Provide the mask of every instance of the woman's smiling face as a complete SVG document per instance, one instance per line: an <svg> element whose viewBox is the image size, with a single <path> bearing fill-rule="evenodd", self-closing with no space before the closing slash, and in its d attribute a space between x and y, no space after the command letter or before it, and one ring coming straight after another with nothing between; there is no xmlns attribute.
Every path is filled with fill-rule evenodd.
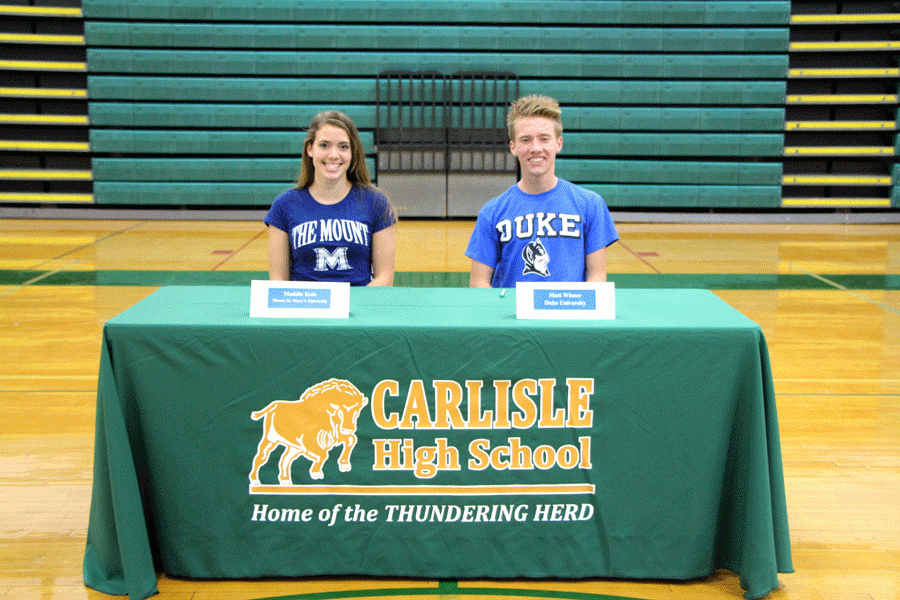
<svg viewBox="0 0 900 600"><path fill-rule="evenodd" d="M312 143L305 150L312 160L316 179L320 177L330 180L345 179L348 170L352 162L352 149L349 136L342 128L326 124L319 128Z"/></svg>

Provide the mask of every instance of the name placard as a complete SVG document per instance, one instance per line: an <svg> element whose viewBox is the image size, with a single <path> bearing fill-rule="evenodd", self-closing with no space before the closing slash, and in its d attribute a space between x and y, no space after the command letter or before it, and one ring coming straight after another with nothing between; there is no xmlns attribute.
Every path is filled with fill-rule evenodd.
<svg viewBox="0 0 900 600"><path fill-rule="evenodd" d="M349 294L350 284L346 282L326 283L312 282L251 280L250 317L291 318L349 318Z"/></svg>
<svg viewBox="0 0 900 600"><path fill-rule="evenodd" d="M615 319L615 294L613 282L588 283L582 282L518 282L516 288L516 303L517 319L561 319L604 320Z"/></svg>

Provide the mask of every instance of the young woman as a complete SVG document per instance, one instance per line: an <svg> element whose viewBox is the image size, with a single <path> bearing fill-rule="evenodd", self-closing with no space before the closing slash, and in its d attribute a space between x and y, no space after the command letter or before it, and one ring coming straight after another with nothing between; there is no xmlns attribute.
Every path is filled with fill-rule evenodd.
<svg viewBox="0 0 900 600"><path fill-rule="evenodd" d="M276 197L264 221L269 227L269 280L319 281L324 282L348 281L353 285L392 285L394 276L396 216L387 197L371 184L358 131L350 118L338 111L327 111L317 115L312 122L306 136L298 185Z"/></svg>

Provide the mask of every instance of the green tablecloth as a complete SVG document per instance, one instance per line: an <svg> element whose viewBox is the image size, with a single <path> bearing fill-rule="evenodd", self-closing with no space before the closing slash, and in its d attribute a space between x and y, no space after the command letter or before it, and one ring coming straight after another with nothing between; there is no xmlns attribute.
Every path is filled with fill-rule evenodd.
<svg viewBox="0 0 900 600"><path fill-rule="evenodd" d="M792 571L776 408L766 342L758 326L706 290L617 290L615 321L517 321L514 291L458 289L353 288L349 320L250 319L248 287L170 287L161 289L105 324L98 392L94 484L84 568L85 583L100 591L143 599L156 592L156 572L192 578L241 578L326 575L408 576L435 579L604 577L682 579L703 577L722 567L739 574L748 599L762 597L778 586L777 573ZM296 458L286 474L278 474L282 454ZM340 458L354 435L358 441L343 465ZM335 442L320 468L317 459Z"/></svg>

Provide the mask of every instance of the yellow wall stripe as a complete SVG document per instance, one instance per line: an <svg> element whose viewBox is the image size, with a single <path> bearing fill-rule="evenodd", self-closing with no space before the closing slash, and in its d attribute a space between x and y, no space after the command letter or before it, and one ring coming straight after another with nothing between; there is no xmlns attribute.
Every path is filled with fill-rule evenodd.
<svg viewBox="0 0 900 600"><path fill-rule="evenodd" d="M894 154L894 148L890 147L787 147L784 150L785 155L864 155L889 156Z"/></svg>
<svg viewBox="0 0 900 600"><path fill-rule="evenodd" d="M83 115L56 115L34 114L0 114L0 123L42 124L57 124L88 125L88 117Z"/></svg>
<svg viewBox="0 0 900 600"><path fill-rule="evenodd" d="M896 121L789 121L785 123L785 130L892 130L896 129Z"/></svg>
<svg viewBox="0 0 900 600"><path fill-rule="evenodd" d="M809 184L832 185L849 185L853 184L868 185L891 185L893 179L889 176L885 176L821 175L789 175L783 177L783 184Z"/></svg>
<svg viewBox="0 0 900 600"><path fill-rule="evenodd" d="M900 41L874 41L870 42L857 41L853 42L792 42L789 47L790 51L825 50L831 51L852 50L887 50L900 49Z"/></svg>
<svg viewBox="0 0 900 600"><path fill-rule="evenodd" d="M860 94L856 95L848 94L840 95L791 95L787 96L787 103L838 103L849 104L870 103L882 104L897 103L897 95L876 95Z"/></svg>
<svg viewBox="0 0 900 600"><path fill-rule="evenodd" d="M79 18L83 16L83 11L79 8L49 7L5 5L0 5L0 14L9 15L34 16L69 17L74 17Z"/></svg>
<svg viewBox="0 0 900 600"><path fill-rule="evenodd" d="M795 15L791 16L791 24L797 24L842 23L893 23L900 22L900 14L881 13L879 14L844 14L822 15Z"/></svg>
<svg viewBox="0 0 900 600"><path fill-rule="evenodd" d="M75 151L89 151L89 144L86 142L46 142L28 141L6 140L0 140L0 149L5 150L52 150Z"/></svg>
<svg viewBox="0 0 900 600"><path fill-rule="evenodd" d="M93 196L89 194L33 193L10 193L0 192L0 201L13 202L55 202L78 203L93 203Z"/></svg>
<svg viewBox="0 0 900 600"><path fill-rule="evenodd" d="M82 62L61 62L39 61L8 61L0 60L0 69L13 70L47 70L86 71L86 63Z"/></svg>
<svg viewBox="0 0 900 600"><path fill-rule="evenodd" d="M821 198L783 198L781 203L782 207L890 207L891 203L890 199L866 198L855 199Z"/></svg>
<svg viewBox="0 0 900 600"><path fill-rule="evenodd" d="M892 77L900 76L900 69L894 68L799 68L789 70L789 77Z"/></svg>
<svg viewBox="0 0 900 600"><path fill-rule="evenodd" d="M82 45L85 43L84 36L76 35L35 34L22 34L0 33L0 43L18 43L41 44L59 44Z"/></svg>
<svg viewBox="0 0 900 600"><path fill-rule="evenodd" d="M92 180L92 172L89 170L58 170L36 169L21 169L17 170L7 169L0 169L0 179L13 180Z"/></svg>
<svg viewBox="0 0 900 600"><path fill-rule="evenodd" d="M75 89L28 88L0 88L0 96L11 97L40 97L71 98L87 98L87 90Z"/></svg>

